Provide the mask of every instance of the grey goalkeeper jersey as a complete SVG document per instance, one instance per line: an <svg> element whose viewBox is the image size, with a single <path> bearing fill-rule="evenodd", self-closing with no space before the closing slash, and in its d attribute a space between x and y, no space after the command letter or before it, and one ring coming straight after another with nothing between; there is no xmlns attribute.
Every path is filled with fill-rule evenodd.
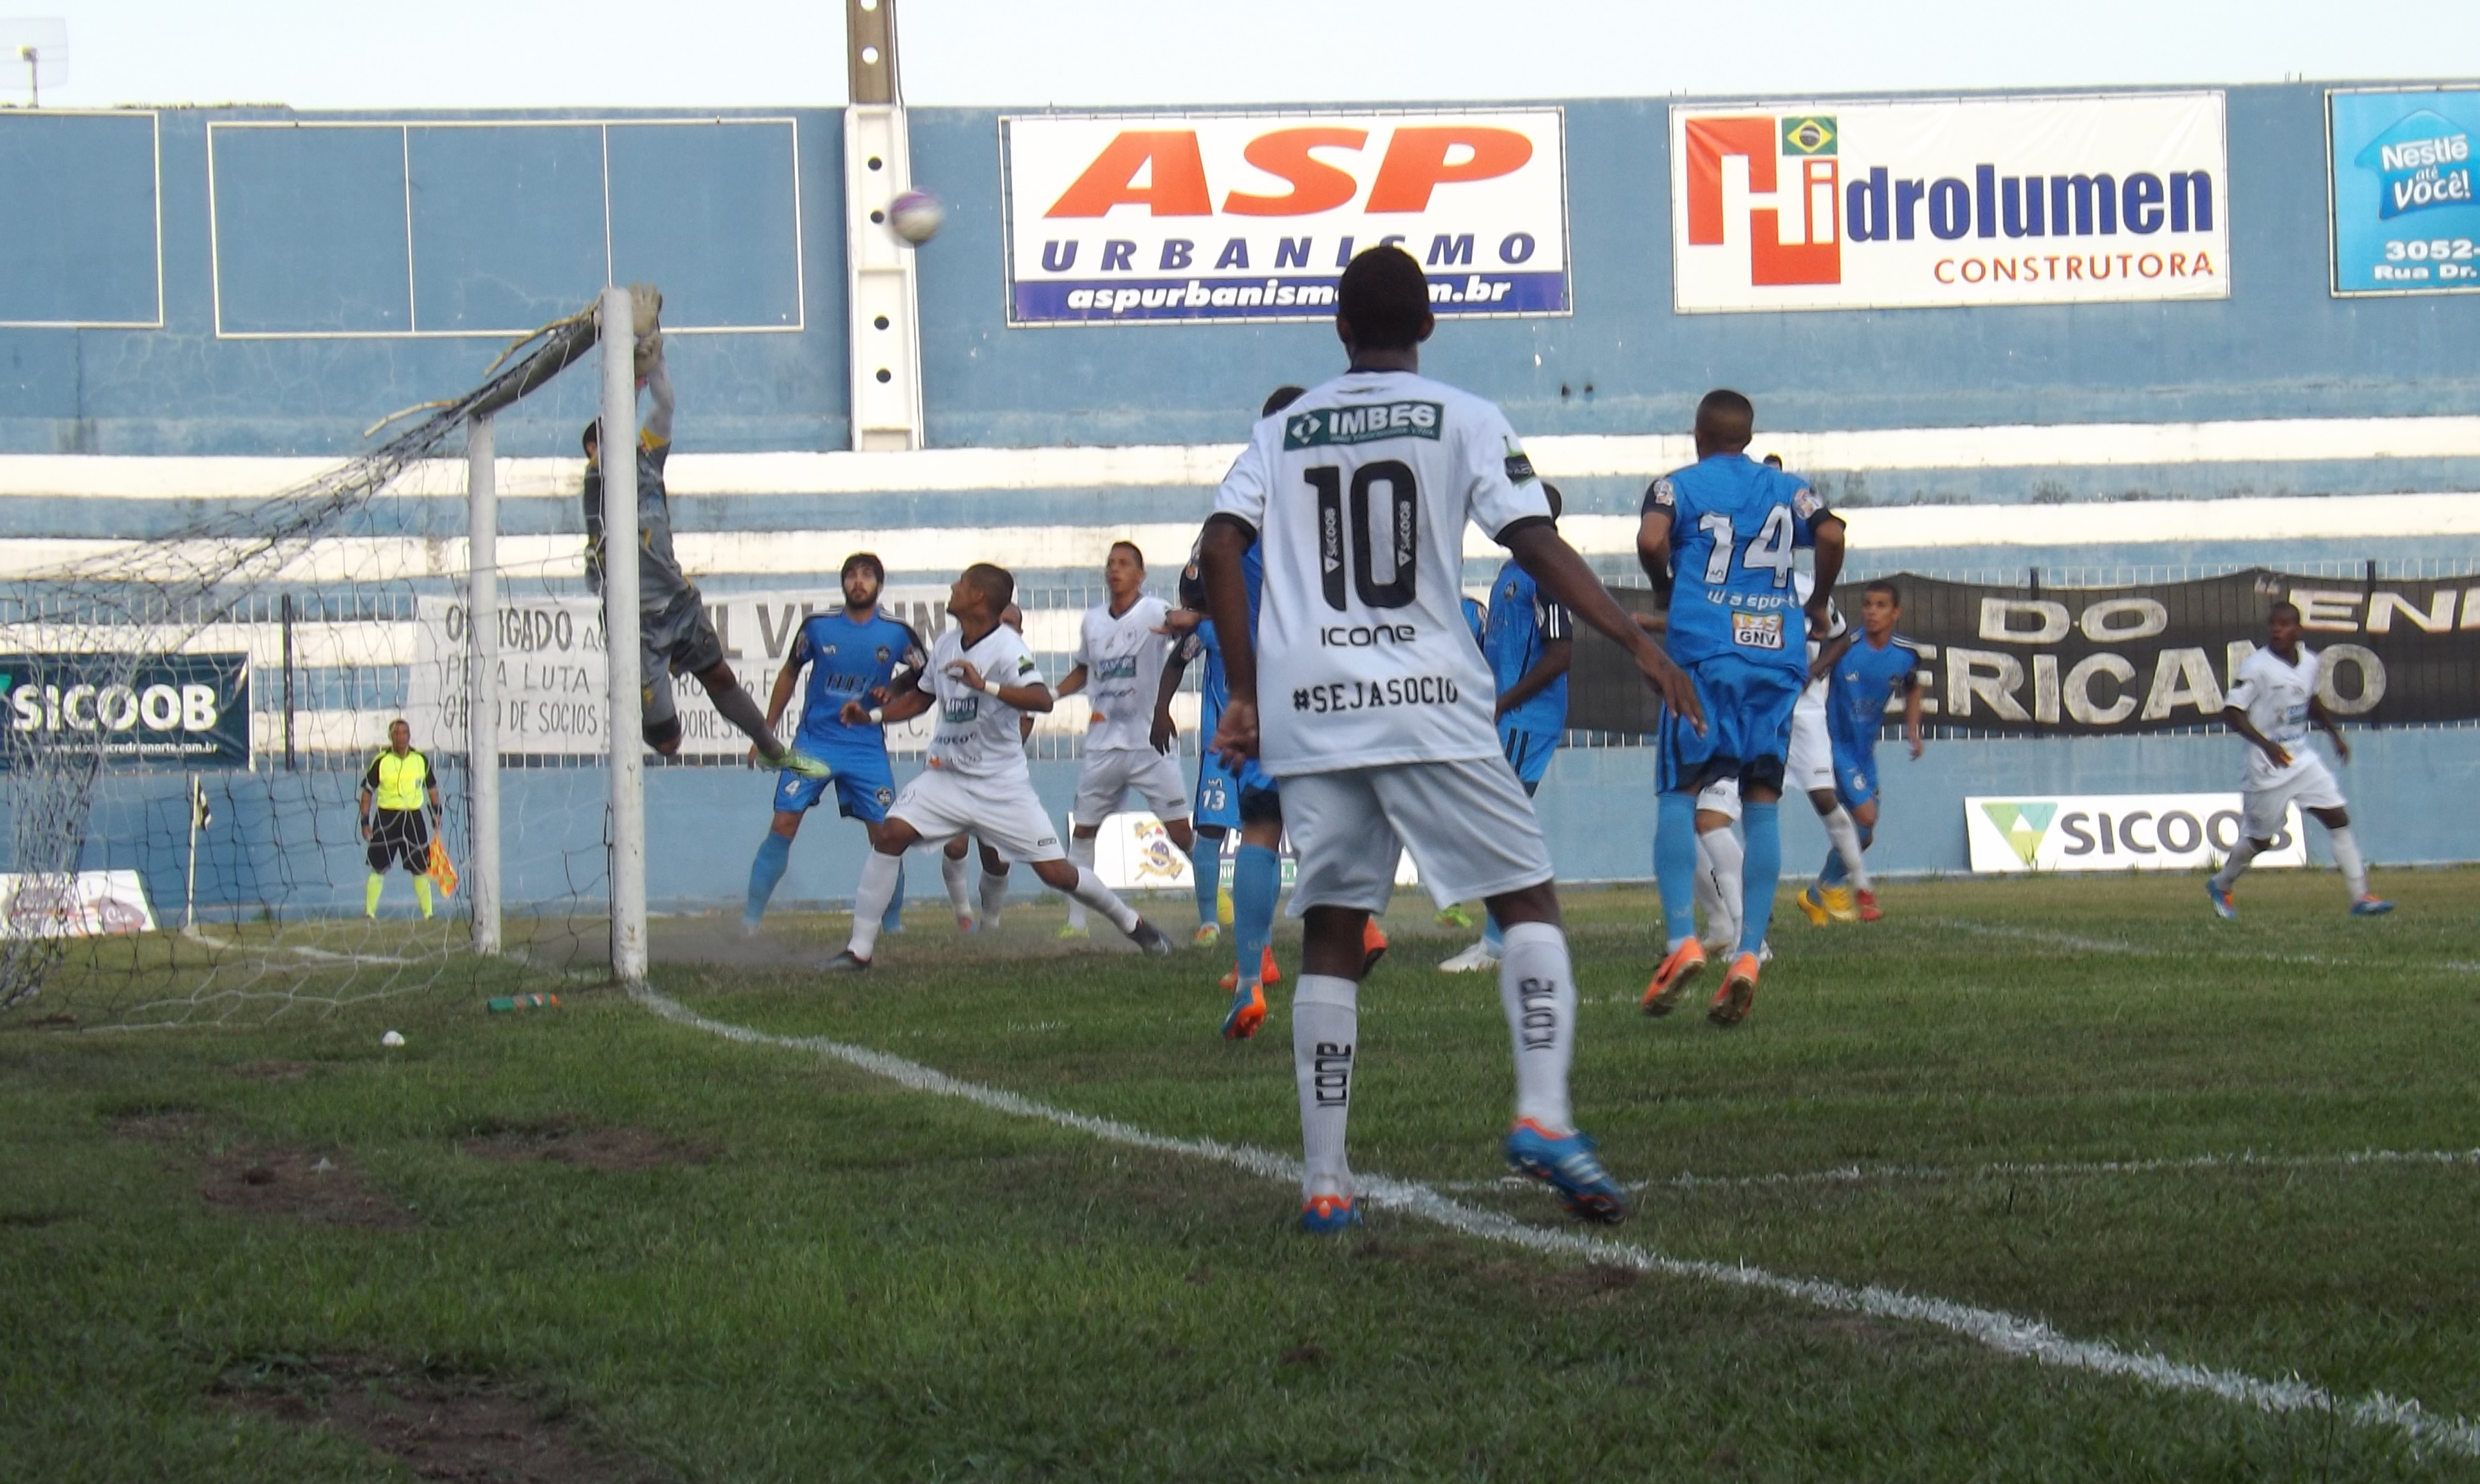
<svg viewBox="0 0 2480 1484"><path fill-rule="evenodd" d="M685 598L693 600L697 589L683 572L675 554L663 470L672 445L667 441L650 444L641 439L637 459L636 483L641 612L660 613ZM588 583L595 592L602 592L604 570L604 490L600 465L586 473L581 499L587 540L585 564Z"/></svg>

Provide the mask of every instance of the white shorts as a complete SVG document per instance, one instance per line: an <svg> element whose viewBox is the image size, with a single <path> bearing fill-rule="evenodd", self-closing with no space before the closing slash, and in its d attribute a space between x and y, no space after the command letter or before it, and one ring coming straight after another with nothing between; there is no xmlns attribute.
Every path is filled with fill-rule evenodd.
<svg viewBox="0 0 2480 1484"><path fill-rule="evenodd" d="M1554 873L1533 805L1503 755L1481 759L1402 764L1283 777L1281 786L1286 830L1300 860L1288 913L1297 918L1315 906L1382 911L1390 901L1399 855L1408 849L1423 883L1440 906L1519 890L1551 881Z"/></svg>
<svg viewBox="0 0 2480 1484"><path fill-rule="evenodd" d="M1036 863L1066 858L1059 833L1026 779L971 777L938 768L926 768L903 786L888 811L890 819L899 819L914 829L927 844L938 845L958 834L969 832L1012 860Z"/></svg>
<svg viewBox="0 0 2480 1484"><path fill-rule="evenodd" d="M1832 749L1823 703L1803 700L1795 706L1783 788L1786 795L1835 790L1836 784Z"/></svg>
<svg viewBox="0 0 2480 1484"><path fill-rule="evenodd" d="M1161 821L1187 820L1191 811L1189 789L1175 757L1147 749L1088 751L1084 755L1072 810L1076 824L1093 827L1121 809L1126 796L1133 791Z"/></svg>
<svg viewBox="0 0 2480 1484"><path fill-rule="evenodd" d="M1742 816L1742 805L1738 779L1726 777L1712 783L1698 793L1695 805L1697 811L1720 813L1736 823Z"/></svg>
<svg viewBox="0 0 2480 1484"><path fill-rule="evenodd" d="M2318 755L2307 752L2296 755L2293 767L2270 784L2258 786L2252 777L2243 791L2247 832L2252 838L2271 840L2279 835L2285 827L2287 807L2294 804L2304 810L2343 808L2347 803L2329 768Z"/></svg>

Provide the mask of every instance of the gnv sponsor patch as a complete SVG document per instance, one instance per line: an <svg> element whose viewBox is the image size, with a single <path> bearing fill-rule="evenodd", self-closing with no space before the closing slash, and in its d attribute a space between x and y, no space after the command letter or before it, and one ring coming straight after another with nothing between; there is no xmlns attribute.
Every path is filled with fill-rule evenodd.
<svg viewBox="0 0 2480 1484"><path fill-rule="evenodd" d="M1764 613L1735 612L1732 616L1733 642L1736 646L1780 652L1784 647L1784 629L1783 615L1778 612Z"/></svg>

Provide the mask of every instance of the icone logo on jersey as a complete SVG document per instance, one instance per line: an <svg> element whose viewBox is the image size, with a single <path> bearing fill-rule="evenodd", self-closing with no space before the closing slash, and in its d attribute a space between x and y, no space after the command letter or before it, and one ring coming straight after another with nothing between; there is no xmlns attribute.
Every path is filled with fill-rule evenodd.
<svg viewBox="0 0 2480 1484"><path fill-rule="evenodd" d="M1934 306L2226 296L2229 271L2222 95L2201 93L1814 104L1799 107L1674 108L1671 117L1675 306L1682 312Z"/></svg>
<svg viewBox="0 0 2480 1484"><path fill-rule="evenodd" d="M1410 251L1430 272L1433 306L1441 315L1543 315L1568 312L1563 112L1557 109L1020 116L1002 119L1011 324L1150 320L1258 320L1330 317L1340 271L1356 252L1384 242Z"/></svg>

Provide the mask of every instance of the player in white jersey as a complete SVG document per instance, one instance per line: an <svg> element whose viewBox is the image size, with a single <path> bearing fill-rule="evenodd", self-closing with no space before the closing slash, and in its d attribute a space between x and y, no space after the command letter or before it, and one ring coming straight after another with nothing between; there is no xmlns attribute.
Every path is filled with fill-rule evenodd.
<svg viewBox="0 0 2480 1484"><path fill-rule="evenodd" d="M1133 542L1118 541L1111 546L1103 572L1108 599L1084 612L1072 668L1057 688L1059 697L1087 693L1091 707L1074 804L1070 857L1084 871L1093 869L1099 826L1134 793L1154 812L1175 847L1193 857L1195 847L1187 787L1175 759L1153 747L1151 737L1155 695L1175 639L1165 627L1170 608L1163 599L1143 592L1147 565L1141 550ZM1088 932L1084 908L1072 900L1061 937L1083 936Z"/></svg>
<svg viewBox="0 0 2480 1484"><path fill-rule="evenodd" d="M1518 1172L1550 1185L1575 1215L1617 1221L1625 1199L1571 1120L1568 1092L1577 997L1545 841L1492 724L1495 686L1461 615L1462 538L1470 521L1506 546L1552 600L1622 644L1671 706L1694 714L1695 700L1684 678L1556 533L1532 466L1495 405L1418 373L1418 347L1434 328L1426 278L1409 255L1385 244L1356 256L1340 278L1336 324L1351 369L1258 424L1220 488L1201 553L1230 694L1213 746L1233 767L1253 756L1280 782L1287 827L1301 862L1289 912L1305 919L1305 956L1292 1005L1295 1067L1305 1151L1302 1226L1313 1233L1338 1231L1357 1221L1344 1143L1356 1055L1356 1000L1365 922L1388 904L1398 855L1407 848L1438 903L1482 897L1506 929L1499 986L1513 1043L1518 1099L1506 1155ZM1262 600L1253 635L1242 558L1253 542L1262 543Z"/></svg>
<svg viewBox="0 0 2480 1484"><path fill-rule="evenodd" d="M1030 781L1020 723L1022 713L1049 711L1054 701L1023 638L1000 621L1014 595L1013 576L994 565L974 564L952 585L946 610L956 622L935 640L924 668L899 676L884 707L865 708L859 699L846 703L846 720L855 724L904 721L937 707L938 717L924 769L896 795L865 866L856 899L853 935L846 950L820 966L831 973L867 970L905 850L925 841L939 843L970 832L1013 859L1025 861L1044 883L1093 908L1150 954L1171 953L1171 942L1086 871L1070 862Z"/></svg>
<svg viewBox="0 0 2480 1484"><path fill-rule="evenodd" d="M2350 891L2352 915L2379 915L2394 906L2368 893L2365 863L2350 826L2345 800L2333 774L2307 744L2312 724L2329 734L2338 761L2348 764L2350 747L2318 698L2319 656L2300 644L2300 611L2287 601L2275 604L2268 617L2268 647L2254 651L2239 664L2223 716L2233 730L2251 744L2243 782L2245 812L2242 836L2206 886L2213 909L2224 919L2235 917L2232 887L2257 855L2271 848L2284 828L2288 806L2295 804L2326 829L2334 856Z"/></svg>

